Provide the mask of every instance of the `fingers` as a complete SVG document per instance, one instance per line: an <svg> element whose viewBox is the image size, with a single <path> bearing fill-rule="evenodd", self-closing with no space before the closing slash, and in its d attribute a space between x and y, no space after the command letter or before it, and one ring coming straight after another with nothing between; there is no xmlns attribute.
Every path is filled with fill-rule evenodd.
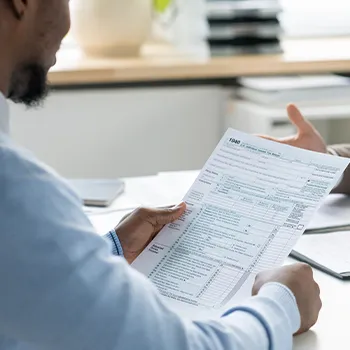
<svg viewBox="0 0 350 350"><path fill-rule="evenodd" d="M254 135L256 136L266 140L277 142L282 142L277 138L276 138L266 135Z"/></svg>
<svg viewBox="0 0 350 350"><path fill-rule="evenodd" d="M164 209L157 209L154 214L155 224L160 225L166 225L175 221L179 219L184 213L186 209L186 203L182 203L172 208Z"/></svg>
<svg viewBox="0 0 350 350"><path fill-rule="evenodd" d="M259 276L258 274L255 278L255 281L252 288L252 296L254 296L258 295L259 291L261 288L261 283L259 281Z"/></svg>
<svg viewBox="0 0 350 350"><path fill-rule="evenodd" d="M295 143L295 136L293 136L282 138L275 138L270 136L264 135L255 135L263 139L279 143L283 144L292 145Z"/></svg>
<svg viewBox="0 0 350 350"><path fill-rule="evenodd" d="M182 203L174 207L162 208L156 209L140 208L137 213L145 220L146 220L154 226L157 227L161 227L177 220L183 215L186 209L186 203Z"/></svg>
<svg viewBox="0 0 350 350"><path fill-rule="evenodd" d="M300 134L307 133L314 130L314 128L311 123L306 120L303 116L299 109L293 104L291 104L287 106L287 110L289 118L293 124L297 127L298 131Z"/></svg>

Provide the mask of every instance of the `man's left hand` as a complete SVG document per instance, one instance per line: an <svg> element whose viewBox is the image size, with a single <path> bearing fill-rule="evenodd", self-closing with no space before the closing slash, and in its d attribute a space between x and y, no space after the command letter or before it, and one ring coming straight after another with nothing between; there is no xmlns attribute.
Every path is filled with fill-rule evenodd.
<svg viewBox="0 0 350 350"><path fill-rule="evenodd" d="M126 217L122 221L116 228L115 230L122 246L125 259L131 264L136 259L149 243L160 231L164 226L177 220L182 216L186 209L185 203L182 203L175 207L163 209L153 209L141 208L136 210Z"/></svg>

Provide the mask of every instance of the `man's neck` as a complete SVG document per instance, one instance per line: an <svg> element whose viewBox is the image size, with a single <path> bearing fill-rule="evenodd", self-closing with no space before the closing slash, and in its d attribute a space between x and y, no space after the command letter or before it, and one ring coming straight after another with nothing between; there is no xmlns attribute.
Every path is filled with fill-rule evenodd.
<svg viewBox="0 0 350 350"><path fill-rule="evenodd" d="M9 132L9 112L7 103L5 98L2 93L1 91L0 94L0 134L8 134Z"/></svg>
<svg viewBox="0 0 350 350"><path fill-rule="evenodd" d="M0 133L3 133L7 134L9 129L9 115L8 106L6 100L5 100L9 94L10 85L11 77L11 66L9 63L9 59L6 55L6 50L0 52ZM5 44L4 47L8 47Z"/></svg>
<svg viewBox="0 0 350 350"><path fill-rule="evenodd" d="M6 97L7 97L9 93L9 89L11 77L11 69L9 64L6 64L5 59L4 60L1 56L1 51L0 53L0 92Z"/></svg>
<svg viewBox="0 0 350 350"><path fill-rule="evenodd" d="M0 93L6 97L8 96L8 84L7 84L5 79L2 78L1 69L0 67Z"/></svg>

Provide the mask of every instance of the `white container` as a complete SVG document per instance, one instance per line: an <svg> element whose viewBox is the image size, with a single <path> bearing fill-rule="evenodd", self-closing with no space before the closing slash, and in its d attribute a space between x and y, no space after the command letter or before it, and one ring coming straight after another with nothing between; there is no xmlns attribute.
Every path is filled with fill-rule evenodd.
<svg viewBox="0 0 350 350"><path fill-rule="evenodd" d="M148 39L151 30L152 22L152 0L74 0L71 7L72 17L72 33L77 43L88 56L117 57L139 56L141 45Z"/></svg>

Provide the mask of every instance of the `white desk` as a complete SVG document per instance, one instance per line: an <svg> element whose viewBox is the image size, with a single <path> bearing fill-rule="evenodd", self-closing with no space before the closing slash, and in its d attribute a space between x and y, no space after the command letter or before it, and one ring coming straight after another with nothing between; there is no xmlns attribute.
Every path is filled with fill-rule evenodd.
<svg viewBox="0 0 350 350"><path fill-rule="evenodd" d="M318 323L313 330L305 334L295 338L294 350L346 350L350 349L350 282L343 282L316 270L315 271L315 277L320 286L322 295L323 305L323 309ZM141 205L152 206L161 206L167 204L179 202L193 181L196 176L197 172L187 172L189 173L167 174L143 178L126 179L126 192L120 199L115 202L112 208L120 210L116 212L90 216L92 221L99 233L103 234L116 225L119 220L127 213L131 211L131 206L136 207ZM126 211L120 209L128 207ZM289 258L287 262L293 262Z"/></svg>

